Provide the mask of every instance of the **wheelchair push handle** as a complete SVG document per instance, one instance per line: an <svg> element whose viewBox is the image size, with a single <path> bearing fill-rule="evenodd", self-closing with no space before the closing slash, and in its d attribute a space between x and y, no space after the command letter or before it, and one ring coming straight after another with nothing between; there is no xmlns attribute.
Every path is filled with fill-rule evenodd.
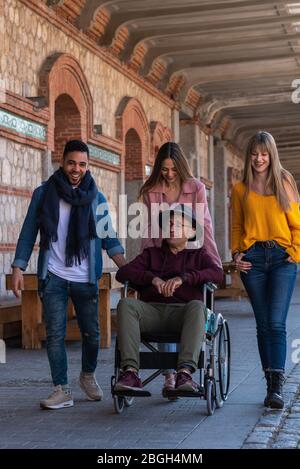
<svg viewBox="0 0 300 469"><path fill-rule="evenodd" d="M208 282L203 285L203 301L205 305L205 306L212 310L213 310L214 304L214 292L217 288L217 287L214 283L210 282Z"/></svg>
<svg viewBox="0 0 300 469"><path fill-rule="evenodd" d="M202 287L207 289L212 293L218 288L217 285L211 282L208 282L204 284L204 286Z"/></svg>

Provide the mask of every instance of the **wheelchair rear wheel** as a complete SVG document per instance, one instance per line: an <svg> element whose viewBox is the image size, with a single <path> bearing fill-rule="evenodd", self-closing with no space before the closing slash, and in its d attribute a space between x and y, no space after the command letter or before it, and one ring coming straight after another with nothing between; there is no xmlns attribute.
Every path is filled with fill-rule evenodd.
<svg viewBox="0 0 300 469"><path fill-rule="evenodd" d="M219 362L220 364L219 357L219 335L222 327L223 319L219 314L218 321L218 332L213 341L213 366L214 368L213 375L215 379L216 407L219 408L223 407L224 402L222 398L221 391L220 381L219 376Z"/></svg>
<svg viewBox="0 0 300 469"><path fill-rule="evenodd" d="M218 364L218 375L220 394L223 401L227 401L230 382L230 356L231 352L230 347L230 338L229 329L227 321L223 319L222 325L217 339L218 341L218 352L217 356Z"/></svg>

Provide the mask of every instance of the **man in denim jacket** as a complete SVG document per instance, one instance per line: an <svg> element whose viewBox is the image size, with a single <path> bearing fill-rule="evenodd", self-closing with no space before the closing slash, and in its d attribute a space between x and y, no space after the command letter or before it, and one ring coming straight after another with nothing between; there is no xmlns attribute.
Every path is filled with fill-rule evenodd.
<svg viewBox="0 0 300 469"><path fill-rule="evenodd" d="M98 189L88 169L89 159L89 150L86 144L78 140L73 140L66 143L61 166L44 184L35 189L19 238L13 263L13 292L18 297L23 287L23 274L28 264L39 231L40 245L37 273L39 282L39 294L42 302L47 336L47 351L54 388L52 395L40 402L41 408L54 409L73 406L73 397L68 384L65 339L68 296L70 296L74 305L82 337L82 370L78 381L90 400L98 401L102 399L103 393L95 378L99 343L98 304L98 281L102 273L102 248L118 267L125 265L124 251L112 227L105 196Z"/></svg>

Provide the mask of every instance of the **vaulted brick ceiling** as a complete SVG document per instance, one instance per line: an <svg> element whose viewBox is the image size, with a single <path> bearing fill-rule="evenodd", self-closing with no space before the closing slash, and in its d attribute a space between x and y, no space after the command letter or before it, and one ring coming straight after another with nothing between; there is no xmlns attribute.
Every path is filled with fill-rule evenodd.
<svg viewBox="0 0 300 469"><path fill-rule="evenodd" d="M286 167L291 169L300 182L300 106L291 101L293 79L300 78L300 2L260 0L132 0L44 0L47 5L95 41L165 93L180 103L183 114L199 118L200 125L243 150L248 137L258 129L266 129L273 133L279 145L280 153Z"/></svg>

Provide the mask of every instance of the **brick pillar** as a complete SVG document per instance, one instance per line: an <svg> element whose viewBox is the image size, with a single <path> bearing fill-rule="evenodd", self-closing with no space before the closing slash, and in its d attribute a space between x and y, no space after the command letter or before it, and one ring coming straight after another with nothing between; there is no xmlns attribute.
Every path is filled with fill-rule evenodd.
<svg viewBox="0 0 300 469"><path fill-rule="evenodd" d="M229 223L228 222L228 201L227 178L226 152L221 142L219 141L214 144L214 183L215 219L215 237L220 255L223 261L230 259L228 236Z"/></svg>
<svg viewBox="0 0 300 469"><path fill-rule="evenodd" d="M142 159L142 143L137 133L134 129L130 129L125 136L125 191L127 195L127 209L133 203L137 202L138 193L143 181L144 171ZM140 253L141 239L132 239L128 237L126 243L126 258L131 261L136 255ZM133 215L128 215L128 224L135 216Z"/></svg>

